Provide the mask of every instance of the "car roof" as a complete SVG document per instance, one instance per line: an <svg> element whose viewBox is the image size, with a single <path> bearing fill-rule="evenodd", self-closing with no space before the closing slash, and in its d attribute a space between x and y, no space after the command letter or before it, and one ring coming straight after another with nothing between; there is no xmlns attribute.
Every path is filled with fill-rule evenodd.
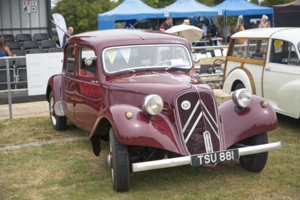
<svg viewBox="0 0 300 200"><path fill-rule="evenodd" d="M244 31L241 31L236 33L231 36L233 38L273 38L287 40L287 39L291 40L300 41L300 28L286 27L281 27L279 28L262 28L248 29Z"/></svg>
<svg viewBox="0 0 300 200"><path fill-rule="evenodd" d="M176 35L169 34L156 31L151 31L131 29L112 29L108 30L102 30L83 33L75 35L70 38L69 42L73 43L80 42L86 42L94 45L95 46L100 46L104 47L113 46L118 46L136 44L159 44L163 43L180 44L178 43L188 46L189 44L185 39Z"/></svg>

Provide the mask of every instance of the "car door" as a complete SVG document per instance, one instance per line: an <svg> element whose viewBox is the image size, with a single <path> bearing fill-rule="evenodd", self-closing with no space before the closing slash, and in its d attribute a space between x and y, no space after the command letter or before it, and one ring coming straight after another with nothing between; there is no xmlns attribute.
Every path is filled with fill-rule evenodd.
<svg viewBox="0 0 300 200"><path fill-rule="evenodd" d="M284 40L280 40L272 39L270 49L269 60L264 68L263 83L263 95L272 105L277 112L286 115L297 118L299 117L299 111L298 106L299 102L296 101L297 90L299 87L300 71L299 60L299 56L298 51L292 43Z"/></svg>
<svg viewBox="0 0 300 200"><path fill-rule="evenodd" d="M78 61L76 71L75 86L74 84L75 92L75 116L77 125L83 129L89 131L91 131L94 125L101 110L102 106L102 99L100 91L100 87L98 75L97 64L98 60L96 57L95 51L89 47L81 46L77 45L78 51ZM89 57L93 59L90 65L85 63L85 59Z"/></svg>
<svg viewBox="0 0 300 200"><path fill-rule="evenodd" d="M67 54L65 55L64 62L65 69L63 74L65 89L65 100L67 104L68 112L67 116L70 121L74 122L75 118L74 111L74 72L76 60L75 61L74 50L74 45L73 47L70 43L67 48Z"/></svg>

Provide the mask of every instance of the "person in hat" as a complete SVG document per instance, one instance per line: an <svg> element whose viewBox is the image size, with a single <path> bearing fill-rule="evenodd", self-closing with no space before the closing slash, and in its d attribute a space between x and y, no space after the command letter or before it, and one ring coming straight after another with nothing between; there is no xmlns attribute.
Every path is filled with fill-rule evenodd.
<svg viewBox="0 0 300 200"><path fill-rule="evenodd" d="M259 28L265 28L269 27L268 16L264 15L263 14L261 21L261 22L258 27Z"/></svg>
<svg viewBox="0 0 300 200"><path fill-rule="evenodd" d="M185 19L183 23L183 24L188 25L190 25L190 21L187 19Z"/></svg>

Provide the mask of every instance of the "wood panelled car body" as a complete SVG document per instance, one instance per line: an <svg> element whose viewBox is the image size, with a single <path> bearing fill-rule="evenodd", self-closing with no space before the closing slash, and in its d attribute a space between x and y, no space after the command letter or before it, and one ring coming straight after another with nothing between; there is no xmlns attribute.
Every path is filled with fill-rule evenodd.
<svg viewBox="0 0 300 200"><path fill-rule="evenodd" d="M226 56L225 72L223 76L223 91L229 93L235 89L244 88L250 90L254 94L258 95L266 99L273 107L276 112L288 116L298 119L300 116L300 107L299 103L300 95L300 41L300 28L283 28L251 29L237 33L232 36L227 57ZM243 45L239 44L239 40L246 41Z"/></svg>

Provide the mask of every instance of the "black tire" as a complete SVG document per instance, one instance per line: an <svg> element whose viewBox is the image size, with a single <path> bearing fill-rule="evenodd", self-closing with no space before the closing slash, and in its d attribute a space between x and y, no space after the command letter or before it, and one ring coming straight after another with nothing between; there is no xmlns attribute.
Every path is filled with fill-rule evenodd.
<svg viewBox="0 0 300 200"><path fill-rule="evenodd" d="M65 130L67 127L67 118L64 116L58 116L52 115L54 114L50 111L52 110L54 105L53 92L51 91L49 95L49 108L50 118L52 126L54 129L59 131L61 130Z"/></svg>
<svg viewBox="0 0 300 200"><path fill-rule="evenodd" d="M267 161L268 156L268 152L262 152L264 153L253 154L251 155L241 156L239 160L242 167L247 170L251 172L261 172L265 166ZM243 144L247 146L251 146L255 145L266 144L268 143L268 137L267 133L261 133L263 134L256 135L246 139L241 142Z"/></svg>
<svg viewBox="0 0 300 200"><path fill-rule="evenodd" d="M109 132L109 138L110 154L112 158L112 163L111 172L113 189L118 192L125 192L129 190L130 186L130 171L129 158L128 147L125 145L119 142L114 132L113 128L111 128Z"/></svg>
<svg viewBox="0 0 300 200"><path fill-rule="evenodd" d="M234 86L233 91L240 89L245 88L244 84L241 82L239 82Z"/></svg>

